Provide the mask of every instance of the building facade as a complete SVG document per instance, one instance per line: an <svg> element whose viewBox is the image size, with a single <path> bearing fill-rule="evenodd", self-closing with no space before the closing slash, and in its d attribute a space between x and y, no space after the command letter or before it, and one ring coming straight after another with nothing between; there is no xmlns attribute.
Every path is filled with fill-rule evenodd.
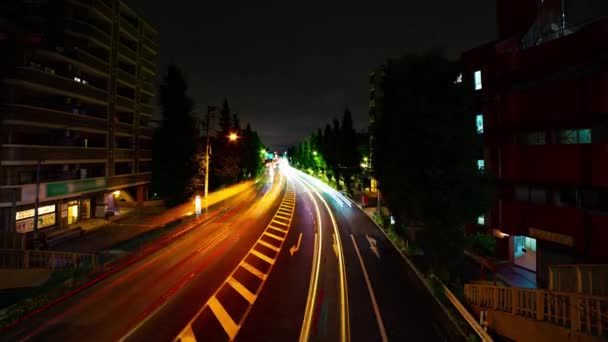
<svg viewBox="0 0 608 342"><path fill-rule="evenodd" d="M512 261L515 265L537 272L538 285L547 286L548 265L575 263L608 263L608 257L608 112L608 1L498 0L497 4L498 18L498 40L463 53L465 84L470 87L476 102L470 120L484 140L483 156L477 163L497 179L497 196L494 207L480 223L497 237L499 256Z"/></svg>
<svg viewBox="0 0 608 342"><path fill-rule="evenodd" d="M145 197L150 179L152 136L153 130L148 126L154 112L151 104L155 93L153 82L156 71L154 60L156 54L155 29L121 0L5 1L0 7L0 82L0 231L30 233L34 228L35 202L38 197L38 227L41 231L66 227L91 217L104 217L108 212L119 213L119 201L128 194L141 202Z"/></svg>

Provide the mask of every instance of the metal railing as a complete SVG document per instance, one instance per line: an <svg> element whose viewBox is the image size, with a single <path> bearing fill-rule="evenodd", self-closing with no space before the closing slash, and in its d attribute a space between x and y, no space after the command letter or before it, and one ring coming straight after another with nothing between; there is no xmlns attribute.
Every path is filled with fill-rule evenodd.
<svg viewBox="0 0 608 342"><path fill-rule="evenodd" d="M564 292L576 292L595 296L608 297L608 264L565 264L563 265L551 265L549 268L549 290Z"/></svg>
<svg viewBox="0 0 608 342"><path fill-rule="evenodd" d="M551 323L568 329L573 333L604 337L608 336L608 298L575 293L555 292L544 290L515 288L475 284L466 284L464 289L467 303L487 309L506 312L531 319Z"/></svg>
<svg viewBox="0 0 608 342"><path fill-rule="evenodd" d="M76 268L90 266L88 267L97 268L99 264L96 255L79 253L51 251L37 250L11 249L0 249L0 268L7 269L31 269L38 268L49 269Z"/></svg>

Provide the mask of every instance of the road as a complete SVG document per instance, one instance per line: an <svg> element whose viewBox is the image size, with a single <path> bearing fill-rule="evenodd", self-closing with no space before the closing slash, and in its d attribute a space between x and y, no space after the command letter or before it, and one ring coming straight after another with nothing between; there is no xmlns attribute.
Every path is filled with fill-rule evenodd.
<svg viewBox="0 0 608 342"><path fill-rule="evenodd" d="M0 340L89 341L130 340L172 340L201 306L224 281L264 230L285 194L285 181L278 176L269 190L256 193L252 190L240 194L226 203L223 210L216 212L175 241L129 266L111 275L92 286L48 309L0 333Z"/></svg>
<svg viewBox="0 0 608 342"><path fill-rule="evenodd" d="M432 297L416 277L408 263L367 215L351 201L319 181L284 164L267 191L241 193L225 205L231 210L212 214L174 242L79 293L1 334L1 340L132 341L379 341L450 341L434 306Z"/></svg>

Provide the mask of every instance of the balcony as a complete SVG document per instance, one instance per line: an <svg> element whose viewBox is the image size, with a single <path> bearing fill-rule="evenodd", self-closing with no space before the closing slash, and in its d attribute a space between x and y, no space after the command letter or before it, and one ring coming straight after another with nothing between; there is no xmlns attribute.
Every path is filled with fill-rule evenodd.
<svg viewBox="0 0 608 342"><path fill-rule="evenodd" d="M147 172L145 173L131 174L115 176L109 178L109 182L108 186L111 188L131 186L144 183L149 183L151 179L151 173Z"/></svg>
<svg viewBox="0 0 608 342"><path fill-rule="evenodd" d="M109 64L106 62L94 56L83 50L76 48L73 51L67 51L62 53L50 50L37 50L36 54L48 59L65 63L71 63L79 67L83 70L109 79Z"/></svg>
<svg viewBox="0 0 608 342"><path fill-rule="evenodd" d="M157 69L155 64L152 62L146 59L142 59L142 66L147 69L150 73L155 74Z"/></svg>
<svg viewBox="0 0 608 342"><path fill-rule="evenodd" d="M135 87L137 82L135 76L119 68L117 70L118 78L121 82L122 81L132 87Z"/></svg>
<svg viewBox="0 0 608 342"><path fill-rule="evenodd" d="M1 145L1 153L3 161L30 161L43 160L47 161L52 160L83 160L90 159L105 160L107 157L107 153L106 148L91 148L68 146L49 146L27 145Z"/></svg>
<svg viewBox="0 0 608 342"><path fill-rule="evenodd" d="M69 18L65 23L65 29L70 32L92 38L109 49L111 42L111 37L106 33L101 30L95 26L89 23L84 22L77 19Z"/></svg>
<svg viewBox="0 0 608 342"><path fill-rule="evenodd" d="M91 129L103 130L107 130L107 123L106 119L78 114L74 114L69 112L25 105L20 105L14 104L12 105L7 105L7 108L4 120L16 120L42 124L46 123L55 127L59 125L67 127L79 127Z"/></svg>
<svg viewBox="0 0 608 342"><path fill-rule="evenodd" d="M566 208L528 203L510 200L503 200L500 202L502 221L500 225L502 231L511 235L529 235L529 229L534 228L546 231L560 234L570 236L574 239L574 247L580 251L584 250L585 236L585 214L582 209L574 208Z"/></svg>
<svg viewBox="0 0 608 342"><path fill-rule="evenodd" d="M147 104L142 103L140 104L141 112L145 115L152 115L154 111L153 112L153 107Z"/></svg>
<svg viewBox="0 0 608 342"><path fill-rule="evenodd" d="M27 82L26 86L38 88L41 86L47 87L47 91L53 93L69 93L71 97L82 98L86 98L95 102L103 104L107 104L107 92L105 91L91 86L76 82L73 79L41 71L33 68L24 67L20 67L9 72L8 78L11 78L17 81L23 81Z"/></svg>
<svg viewBox="0 0 608 342"><path fill-rule="evenodd" d="M135 51L125 45L126 44L120 43L119 46L120 46L119 51L122 56L127 58L130 59L131 62L136 63L137 59L137 55Z"/></svg>
<svg viewBox="0 0 608 342"><path fill-rule="evenodd" d="M148 82L144 81L142 83L142 90L149 94L149 95L154 96L154 92L155 90L152 84Z"/></svg>
<svg viewBox="0 0 608 342"><path fill-rule="evenodd" d="M122 30L129 34L132 38L136 38L138 36L137 31L137 30L133 25L123 18L121 16L120 21L120 26L121 30Z"/></svg>
<svg viewBox="0 0 608 342"><path fill-rule="evenodd" d="M119 133L131 135L133 134L133 125L121 122L117 122L115 126L116 130L116 133Z"/></svg>
<svg viewBox="0 0 608 342"><path fill-rule="evenodd" d="M153 154L152 155L152 150L142 149L140 149L139 152L139 158L142 159L151 159Z"/></svg>
<svg viewBox="0 0 608 342"><path fill-rule="evenodd" d="M154 131L155 130L151 127L141 127L140 125L139 131L140 135L149 137L153 137Z"/></svg>
<svg viewBox="0 0 608 342"><path fill-rule="evenodd" d="M584 144L556 145L527 146L521 145L505 145L502 150L502 179L510 181L523 182L536 182L565 184L579 186L599 186L608 187L608 144Z"/></svg>
<svg viewBox="0 0 608 342"><path fill-rule="evenodd" d="M115 148L114 151L114 159L115 161L124 160L132 160L133 158L133 150L131 149L121 149Z"/></svg>
<svg viewBox="0 0 608 342"><path fill-rule="evenodd" d="M131 99L118 95L116 95L116 105L119 107L121 107L130 111L132 111L135 105L135 102Z"/></svg>

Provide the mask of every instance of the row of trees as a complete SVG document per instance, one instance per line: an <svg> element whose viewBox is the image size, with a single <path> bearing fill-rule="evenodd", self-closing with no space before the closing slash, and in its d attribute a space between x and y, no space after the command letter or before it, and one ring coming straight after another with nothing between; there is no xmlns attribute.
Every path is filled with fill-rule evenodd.
<svg viewBox="0 0 608 342"><path fill-rule="evenodd" d="M399 227L423 226L421 242L433 272L445 280L458 277L461 272L464 244L464 226L488 210L491 196L491 183L487 174L478 170L476 161L482 153L481 140L476 133L474 121L470 119L473 109L470 94L462 83L455 82L462 69L461 64L449 60L439 53L430 53L423 55L409 55L388 61L384 68L385 76L380 88L384 95L379 104L383 110L377 118L373 128L374 146L373 170L383 196Z"/></svg>
<svg viewBox="0 0 608 342"><path fill-rule="evenodd" d="M188 85L181 70L176 65L170 65L162 80L159 91L159 102L162 115L161 124L154 132L152 170L153 174L152 187L166 202L169 207L185 202L195 194L204 192L205 165L204 160L206 138L200 133L206 131L206 127L201 127L204 121L193 117L194 103L187 93ZM262 149L262 144L258 135L249 124L242 130L238 113L232 113L227 100L224 101L219 114L219 126L216 131L213 124L208 130L216 135L210 138L212 154L210 165L210 190L234 183L246 178L255 177L262 168L262 162L258 151ZM232 141L228 138L230 134L236 134L236 141Z"/></svg>
<svg viewBox="0 0 608 342"><path fill-rule="evenodd" d="M351 191L354 180L354 176L360 174L360 165L361 157L357 134L353 126L352 114L347 107L343 114L341 123L336 117L331 123L327 123L324 130L320 128L298 144L289 149L288 154L297 167L319 174L322 174L337 184L338 189L341 189L340 179L343 181L347 191Z"/></svg>

